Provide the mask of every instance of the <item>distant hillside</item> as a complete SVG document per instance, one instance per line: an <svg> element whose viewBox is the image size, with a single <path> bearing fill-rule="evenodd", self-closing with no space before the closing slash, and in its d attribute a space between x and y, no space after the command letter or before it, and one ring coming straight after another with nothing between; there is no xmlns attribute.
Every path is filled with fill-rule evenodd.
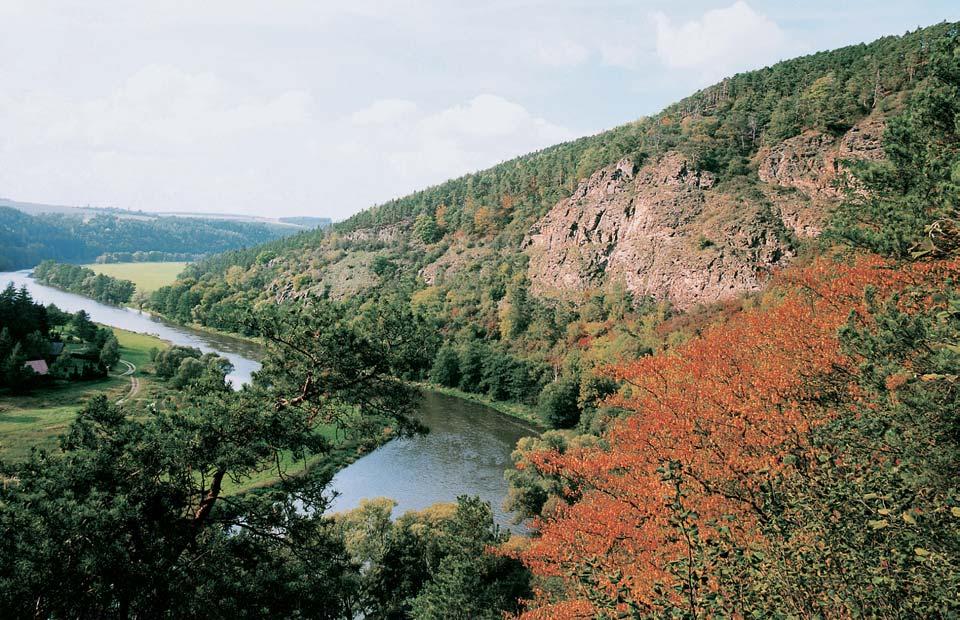
<svg viewBox="0 0 960 620"><path fill-rule="evenodd" d="M90 207L81 207L25 202L17 201L5 198L0 198L0 207L6 207L14 209L30 215L51 214L59 214L84 216L113 211L112 209L101 209Z"/></svg>
<svg viewBox="0 0 960 620"><path fill-rule="evenodd" d="M155 220L165 217L179 217L210 220L224 220L259 224L287 229L306 229L327 226L333 222L330 218L314 217L290 217L272 218L251 215L174 211L152 212L112 208L85 206L86 207L57 205L17 201L0 197L0 207L9 207L30 215L57 214L87 218L105 215L113 216L122 219Z"/></svg>
<svg viewBox="0 0 960 620"><path fill-rule="evenodd" d="M307 228L325 228L332 225L332 219L328 218L301 216L295 217L284 217L278 218L280 222L297 225Z"/></svg>
<svg viewBox="0 0 960 620"><path fill-rule="evenodd" d="M211 253L222 252L265 242L302 229L288 225L177 217L159 217L153 214L140 216L126 211L122 217L109 211L17 203L18 209L0 205L0 270L11 270L31 267L46 259L69 262L89 262L98 260L139 260L192 260ZM33 215L23 212L23 208L33 211Z"/></svg>

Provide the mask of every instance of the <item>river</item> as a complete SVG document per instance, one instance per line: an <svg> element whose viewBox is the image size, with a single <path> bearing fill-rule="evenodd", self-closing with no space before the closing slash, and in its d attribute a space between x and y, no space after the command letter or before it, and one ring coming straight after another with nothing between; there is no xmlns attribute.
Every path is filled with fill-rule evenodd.
<svg viewBox="0 0 960 620"><path fill-rule="evenodd" d="M502 473L511 465L510 455L518 439L536 432L520 422L479 404L433 393L424 393L417 417L432 431L427 435L390 442L338 472L330 485L336 496L331 507L332 511L350 510L366 498L389 497L397 502L395 514L422 509L438 502L455 501L458 495L477 495L492 505L496 522L515 531L501 505L508 489ZM0 272L0 287L12 281L17 287L26 286L35 301L46 305L51 303L68 312L87 311L93 321L131 331L155 335L174 344L196 347L202 351L218 353L230 360L235 368L228 378L237 386L250 382L251 373L259 369L264 350L256 343L210 332L192 329L131 309L106 305L85 297L40 284L31 278L28 271Z"/></svg>
<svg viewBox="0 0 960 620"><path fill-rule="evenodd" d="M52 303L64 311L75 312L84 309L94 322L144 334L151 334L177 345L195 347L206 353L213 352L227 358L235 368L227 377L236 387L252 380L250 375L261 367L258 361L263 355L262 347L252 342L215 333L198 330L172 323L138 310L103 304L89 298L40 284L30 277L30 270L11 272L0 272L0 287L6 287L7 283L13 282L16 287L26 286L34 300L45 305Z"/></svg>
<svg viewBox="0 0 960 620"><path fill-rule="evenodd" d="M501 508L507 489L504 473L511 465L510 455L519 438L537 434L521 422L482 405L436 393L424 392L417 417L431 430L427 435L391 441L337 473L330 486L339 493L331 507L334 512L356 507L362 498L389 497L398 502L395 515L410 510L420 510L438 502L454 501L459 495L477 495L491 504L496 522L515 531L520 530L509 525L511 515Z"/></svg>

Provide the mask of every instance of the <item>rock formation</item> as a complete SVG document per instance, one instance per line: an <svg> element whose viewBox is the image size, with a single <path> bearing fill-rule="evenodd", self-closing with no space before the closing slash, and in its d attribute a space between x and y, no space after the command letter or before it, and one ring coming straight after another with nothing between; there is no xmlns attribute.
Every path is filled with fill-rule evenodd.
<svg viewBox="0 0 960 620"><path fill-rule="evenodd" d="M841 195L834 185L845 159L876 159L881 157L882 122L870 117L839 138L810 131L757 154L760 179L766 184L757 195L744 196L717 189L714 174L698 171L684 155L672 151L638 169L632 160L624 159L593 174L568 198L560 202L532 227L522 245L530 258L528 273L534 295L563 297L613 281L622 281L634 295L667 299L680 310L699 303L716 302L760 287L769 272L794 256L789 231L801 237L819 234L825 214Z"/></svg>

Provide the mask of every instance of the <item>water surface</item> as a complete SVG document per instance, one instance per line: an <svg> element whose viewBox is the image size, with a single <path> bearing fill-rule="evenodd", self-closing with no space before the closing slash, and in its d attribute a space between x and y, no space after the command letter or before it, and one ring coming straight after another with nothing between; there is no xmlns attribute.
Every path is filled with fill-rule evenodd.
<svg viewBox="0 0 960 620"><path fill-rule="evenodd" d="M340 495L334 499L330 510L336 512L357 507L363 498L390 497L396 501L395 516L410 510L421 510L435 503L454 501L460 495L478 495L492 506L496 522L502 526L508 526L511 515L503 511L502 503L507 491L503 472L511 466L510 455L519 439L537 433L521 422L482 405L435 393L425 392L421 403L419 418L431 431L427 435L393 441L365 456L337 473L331 485Z"/></svg>

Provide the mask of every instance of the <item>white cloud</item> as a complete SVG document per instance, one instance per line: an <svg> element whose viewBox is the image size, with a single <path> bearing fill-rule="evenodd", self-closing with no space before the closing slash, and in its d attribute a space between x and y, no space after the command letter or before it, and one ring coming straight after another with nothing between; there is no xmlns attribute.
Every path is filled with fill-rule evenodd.
<svg viewBox="0 0 960 620"><path fill-rule="evenodd" d="M533 117L523 106L495 95L485 94L476 97L465 104L454 106L423 119L420 124L422 129L427 133L435 135L459 135L482 139L497 139L526 132L548 139L555 138L559 139L567 134L566 130L555 126L542 119Z"/></svg>
<svg viewBox="0 0 960 620"><path fill-rule="evenodd" d="M575 137L574 132L534 115L521 105L494 94L481 94L465 102L434 111L412 110L403 123L375 126L354 126L354 130L344 134L336 150L340 158L354 163L347 174L357 176L356 183L361 184L372 173L376 174L384 192L380 199L407 192L492 165L500 161Z"/></svg>
<svg viewBox="0 0 960 620"><path fill-rule="evenodd" d="M739 0L727 8L706 11L699 20L675 25L669 17L662 13L656 13L654 17L656 25L656 46L658 55L667 66L673 68L698 70L706 77L716 77L750 67L755 67L780 59L788 50L787 36L774 21L755 11L743 0Z"/></svg>
<svg viewBox="0 0 960 620"><path fill-rule="evenodd" d="M198 210L269 214L301 213L344 217L364 205L368 206L572 137L574 133L533 114L520 104L492 94L482 94L454 105L429 107L406 99L385 98L345 115L329 115L318 109L315 96L303 90L251 95L230 81L210 72L190 72L171 65L149 65L134 73L105 96L70 100L38 93L0 95L0 195L65 204L86 203L152 210Z"/></svg>
<svg viewBox="0 0 960 620"><path fill-rule="evenodd" d="M138 71L107 97L78 102L58 101L39 102L31 98L0 102L0 109L10 117L18 117L29 125L18 130L32 129L31 135L52 144L73 144L97 149L123 151L144 148L178 149L199 141L220 139L238 133L287 126L304 122L310 117L311 95L301 91L289 91L261 99L240 98L227 84L212 74L190 74L168 65L150 65Z"/></svg>
<svg viewBox="0 0 960 620"><path fill-rule="evenodd" d="M573 136L563 124L593 131L649 114L724 73L764 64L788 55L859 41L866 32L843 25L852 10L821 0L800 11L780 2L701 0L683 4L683 19L650 12L670 5L662 0L489 0L481 3L440 0L150 0L0 0L0 195L30 201L97 204L149 209L180 209L344 216L366 206ZM895 32L950 17L932 3L884 3L872 8L868 32ZM788 38L774 21L790 29Z"/></svg>

